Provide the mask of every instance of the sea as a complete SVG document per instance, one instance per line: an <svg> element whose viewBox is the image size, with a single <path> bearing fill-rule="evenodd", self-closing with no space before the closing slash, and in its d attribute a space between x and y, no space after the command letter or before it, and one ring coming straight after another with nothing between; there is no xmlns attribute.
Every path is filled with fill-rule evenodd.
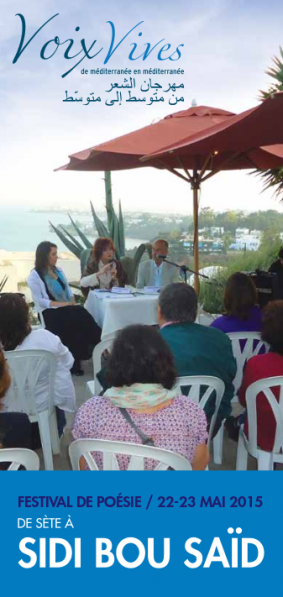
<svg viewBox="0 0 283 597"><path fill-rule="evenodd" d="M31 208L15 206L11 207L1 206L0 211L0 250L23 252L28 251L34 251L39 243L45 240L55 243L60 251L69 251L53 231L51 233L49 222L57 226L60 224L66 224L70 223L68 215L64 213L52 212L40 212L32 211ZM132 238L126 238L126 249L132 249L140 245L144 240ZM73 219L83 223L91 221L91 215L72 214ZM94 231L93 236L87 235L90 241L94 240L97 236Z"/></svg>

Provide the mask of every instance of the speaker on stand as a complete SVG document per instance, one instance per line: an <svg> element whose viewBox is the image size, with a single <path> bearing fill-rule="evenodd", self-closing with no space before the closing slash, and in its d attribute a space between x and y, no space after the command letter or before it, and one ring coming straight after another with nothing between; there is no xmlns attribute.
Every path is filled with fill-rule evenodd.
<svg viewBox="0 0 283 597"><path fill-rule="evenodd" d="M255 272L251 272L248 274L254 282L257 289L259 306L262 308L266 306L270 301L274 300L283 299L282 293L279 288L278 279L277 274L271 273L256 269Z"/></svg>

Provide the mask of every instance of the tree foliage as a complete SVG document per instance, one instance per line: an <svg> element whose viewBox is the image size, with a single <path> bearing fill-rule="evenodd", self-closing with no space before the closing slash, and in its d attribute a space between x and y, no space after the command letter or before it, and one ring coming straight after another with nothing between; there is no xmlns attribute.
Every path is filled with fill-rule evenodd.
<svg viewBox="0 0 283 597"><path fill-rule="evenodd" d="M223 312L223 302L225 285L229 276L236 272L251 272L257 269L267 271L272 262L277 258L281 243L279 236L271 229L264 233L262 242L259 250L255 252L248 251L230 258L227 266L220 268L218 274L209 282L201 282L200 297L200 302L205 310L210 313L219 313Z"/></svg>
<svg viewBox="0 0 283 597"><path fill-rule="evenodd" d="M274 80L270 85L267 91L260 90L260 100L265 100L275 95L276 93L283 92L283 51L282 47L279 47L279 51L280 57L273 56L272 60L274 65L266 71L266 74ZM257 170L253 173L260 176L264 184L263 190L272 189L276 196L281 196L283 189L283 167L275 169L268 169L263 171Z"/></svg>
<svg viewBox="0 0 283 597"><path fill-rule="evenodd" d="M224 212L215 212L210 208L204 208L200 210L199 217L199 228L208 228L215 227L224 228L224 234L230 233L233 237L237 228L246 228L253 231L255 229L263 231L270 229L275 229L278 231L283 231L283 215L276 210L256 211L247 214L242 211L228 210Z"/></svg>

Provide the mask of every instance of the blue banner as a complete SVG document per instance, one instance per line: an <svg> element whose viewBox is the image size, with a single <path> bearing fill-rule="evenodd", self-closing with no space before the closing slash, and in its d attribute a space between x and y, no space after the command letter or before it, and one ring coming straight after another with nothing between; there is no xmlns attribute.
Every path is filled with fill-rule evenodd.
<svg viewBox="0 0 283 597"><path fill-rule="evenodd" d="M269 590L272 571L273 592L279 590L280 580L282 523L280 485L282 479L280 472L271 474L262 472L248 473L222 472L189 474L178 472L154 473L116 472L95 474L90 472L30 473L2 474L1 509L0 529L2 540L2 591L10 591L23 597L36 591L43 596L67 594L71 596L81 594L113 595L122 597L151 595L157 592L165 596L183 592L204 595L235 595L253 593L265 596Z"/></svg>

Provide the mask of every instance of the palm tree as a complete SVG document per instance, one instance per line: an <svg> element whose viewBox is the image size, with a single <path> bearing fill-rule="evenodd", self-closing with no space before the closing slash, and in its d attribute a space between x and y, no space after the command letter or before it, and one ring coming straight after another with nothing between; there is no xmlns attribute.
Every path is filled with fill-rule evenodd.
<svg viewBox="0 0 283 597"><path fill-rule="evenodd" d="M273 82L267 91L260 90L260 94L259 98L262 102L275 94L283 91L283 51L282 47L279 47L280 58L274 56L272 60L275 66L269 68L266 72L266 74L273 78ZM263 191L273 188L275 196L280 196L283 191L283 167L275 169L269 169L262 171L257 169L254 173L260 176L264 184Z"/></svg>
<svg viewBox="0 0 283 597"><path fill-rule="evenodd" d="M263 100L267 99L276 93L283 91L283 62L280 60L283 59L283 49L279 46L280 58L275 56L272 58L274 65L275 63L275 68L270 68L265 72L276 81L271 85L267 91L261 90L259 99Z"/></svg>

